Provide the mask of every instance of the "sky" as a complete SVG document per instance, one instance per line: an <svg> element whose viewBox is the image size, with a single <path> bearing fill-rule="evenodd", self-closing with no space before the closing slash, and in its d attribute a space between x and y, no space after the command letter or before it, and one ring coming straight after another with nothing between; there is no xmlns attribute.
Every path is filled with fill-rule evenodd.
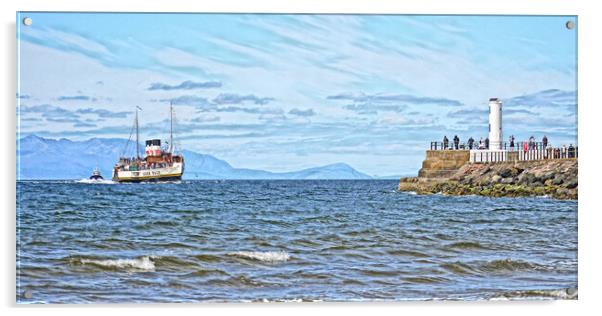
<svg viewBox="0 0 602 316"><path fill-rule="evenodd" d="M137 105L140 109L140 138L168 138L170 101L174 104L176 116L176 139L179 148L213 155L237 167L281 172L342 162L372 176L409 175L417 173L430 142L457 135L462 139L488 137L488 98L495 97L502 99L504 138L512 134L520 141L532 135L539 139L546 134L552 145L577 144L577 18L573 16L478 16L179 14L37 13L17 13L18 72L17 111L19 137L35 134L42 137L81 140L92 138L129 138ZM29 27L20 22L25 16L33 20ZM573 30L564 26L569 19L576 24Z"/></svg>

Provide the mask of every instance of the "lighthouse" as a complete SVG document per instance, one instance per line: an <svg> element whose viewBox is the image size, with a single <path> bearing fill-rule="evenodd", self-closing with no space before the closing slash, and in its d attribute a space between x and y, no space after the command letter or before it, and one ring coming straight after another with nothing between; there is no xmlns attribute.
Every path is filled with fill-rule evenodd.
<svg viewBox="0 0 602 316"><path fill-rule="evenodd" d="M502 141L503 137L502 130L502 101L497 98L489 98L489 145L490 143L489 150L502 150Z"/></svg>

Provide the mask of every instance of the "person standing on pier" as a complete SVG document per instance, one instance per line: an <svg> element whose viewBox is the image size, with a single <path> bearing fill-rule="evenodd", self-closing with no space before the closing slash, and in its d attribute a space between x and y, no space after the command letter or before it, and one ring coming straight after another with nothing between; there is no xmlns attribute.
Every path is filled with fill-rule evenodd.
<svg viewBox="0 0 602 316"><path fill-rule="evenodd" d="M445 136L444 135L443 142L443 149L446 150L447 150L448 146L448 142L449 142L447 137Z"/></svg>
<svg viewBox="0 0 602 316"><path fill-rule="evenodd" d="M544 150L546 148L547 148L548 143L548 139L546 135L544 135L542 141Z"/></svg>
<svg viewBox="0 0 602 316"><path fill-rule="evenodd" d="M454 145L454 149L457 150L459 149L459 138L456 134L453 139Z"/></svg>
<svg viewBox="0 0 602 316"><path fill-rule="evenodd" d="M481 136L479 144L479 149L485 149L485 144L483 139Z"/></svg>
<svg viewBox="0 0 602 316"><path fill-rule="evenodd" d="M468 140L468 146L471 151L473 148L474 140L471 136Z"/></svg>
<svg viewBox="0 0 602 316"><path fill-rule="evenodd" d="M514 144L515 138L512 134L509 139L510 147L511 148L513 149L514 148Z"/></svg>
<svg viewBox="0 0 602 316"><path fill-rule="evenodd" d="M485 140L485 148L488 149L489 149L489 140L488 136Z"/></svg>

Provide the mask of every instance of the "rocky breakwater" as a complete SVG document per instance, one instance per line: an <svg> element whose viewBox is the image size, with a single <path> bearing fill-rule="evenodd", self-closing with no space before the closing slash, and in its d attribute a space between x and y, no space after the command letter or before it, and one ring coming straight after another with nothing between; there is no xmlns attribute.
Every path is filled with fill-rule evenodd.
<svg viewBox="0 0 602 316"><path fill-rule="evenodd" d="M421 177L401 178L398 191L413 191L419 194L429 194L440 193L450 195L477 195L497 197L546 196L561 199L578 199L578 164L577 159L563 159L561 160L529 161L523 161L512 163L484 164L466 164L449 177L434 179Z"/></svg>

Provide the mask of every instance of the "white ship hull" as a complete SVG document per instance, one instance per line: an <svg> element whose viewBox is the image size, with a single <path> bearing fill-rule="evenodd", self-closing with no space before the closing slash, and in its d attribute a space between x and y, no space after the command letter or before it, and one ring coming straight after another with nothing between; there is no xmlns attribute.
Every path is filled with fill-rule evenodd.
<svg viewBox="0 0 602 316"><path fill-rule="evenodd" d="M181 180L182 175L184 171L184 165L183 161L178 163L173 163L172 166L161 168L154 168L134 171L122 170L113 170L112 180L118 182L148 182L171 181Z"/></svg>

